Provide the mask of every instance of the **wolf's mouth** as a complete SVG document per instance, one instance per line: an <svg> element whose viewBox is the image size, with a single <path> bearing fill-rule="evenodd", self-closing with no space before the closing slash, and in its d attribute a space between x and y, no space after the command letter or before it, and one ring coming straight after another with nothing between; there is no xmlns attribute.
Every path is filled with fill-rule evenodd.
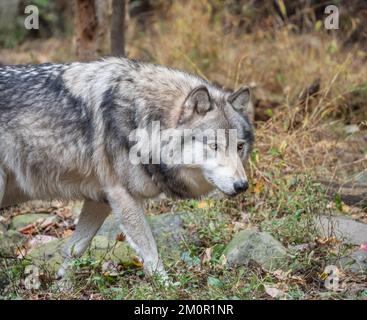
<svg viewBox="0 0 367 320"><path fill-rule="evenodd" d="M230 193L222 191L220 192L222 192L227 196L233 198L237 195L239 194L235 192Z"/></svg>

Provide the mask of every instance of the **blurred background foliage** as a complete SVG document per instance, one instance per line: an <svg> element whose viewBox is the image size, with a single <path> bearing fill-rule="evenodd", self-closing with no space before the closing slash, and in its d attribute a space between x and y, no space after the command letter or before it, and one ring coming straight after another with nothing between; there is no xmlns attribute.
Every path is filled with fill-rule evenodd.
<svg viewBox="0 0 367 320"><path fill-rule="evenodd" d="M337 34L342 37L344 45L350 45L356 42L363 42L367 45L367 2L363 0L351 0L347 1L339 0L302 0L298 1L286 0L229 0L225 1L219 0L207 0L204 7L208 14L208 19L212 22L220 25L224 33L234 32L238 34L253 32L261 29L268 33L280 28L287 26L295 33L307 33L317 31L326 31L323 27L323 21L325 17L324 7L331 4L341 7L340 14L341 27L345 32ZM17 45L28 39L39 38L47 38L71 34L73 27L73 1L61 0L0 0L0 46L9 48ZM166 19L168 14L173 12L169 9L179 4L190 7L190 1L158 0L129 0L129 16L137 19L141 33L151 26L152 20L161 19ZM35 5L40 9L40 30L25 30L24 25L24 7L30 4ZM98 6L108 5L109 0L95 0ZM199 6L204 2L199 0Z"/></svg>

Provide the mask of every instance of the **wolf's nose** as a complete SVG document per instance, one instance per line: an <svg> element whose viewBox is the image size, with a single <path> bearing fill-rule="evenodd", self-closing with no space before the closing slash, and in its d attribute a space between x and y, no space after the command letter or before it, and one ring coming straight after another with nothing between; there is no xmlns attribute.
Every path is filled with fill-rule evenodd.
<svg viewBox="0 0 367 320"><path fill-rule="evenodd" d="M247 181L238 181L234 183L234 190L237 192L235 193L245 192L248 188L249 186Z"/></svg>

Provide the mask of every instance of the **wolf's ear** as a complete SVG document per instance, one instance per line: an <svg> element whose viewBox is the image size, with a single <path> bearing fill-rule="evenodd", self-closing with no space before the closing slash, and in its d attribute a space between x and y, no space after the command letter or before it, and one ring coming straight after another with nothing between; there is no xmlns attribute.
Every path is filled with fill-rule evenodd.
<svg viewBox="0 0 367 320"><path fill-rule="evenodd" d="M251 93L249 88L247 87L242 87L230 95L227 99L228 102L238 111L244 114L248 117L250 121L253 121L254 117L254 110L253 105L251 101Z"/></svg>
<svg viewBox="0 0 367 320"><path fill-rule="evenodd" d="M207 112L212 109L212 103L210 95L208 89L203 85L197 87L190 92L186 98L183 106L183 110L180 121L182 123L189 119L193 115L194 111L201 115L203 115Z"/></svg>

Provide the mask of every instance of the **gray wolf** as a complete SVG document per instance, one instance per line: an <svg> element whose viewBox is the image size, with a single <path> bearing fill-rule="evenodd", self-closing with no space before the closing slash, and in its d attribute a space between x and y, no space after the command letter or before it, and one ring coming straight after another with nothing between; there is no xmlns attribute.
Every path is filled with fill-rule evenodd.
<svg viewBox="0 0 367 320"><path fill-rule="evenodd" d="M143 209L144 200L155 197L162 193L179 198L197 198L216 188L231 196L249 188L244 166L253 142L253 111L248 87L243 87L234 92L226 91L197 76L179 70L122 58L108 58L97 62L6 66L0 68L0 208L14 205L30 200L84 200L84 205L75 231L63 252L65 261L59 272L59 276L64 275L71 258L81 256L111 210L131 246L141 258L147 274L158 273L164 274L164 267L158 255L157 247ZM159 121L162 130L173 128L201 130L211 129L236 130L238 142L234 156L225 158L226 145L204 139L197 139L193 148L184 151L194 153L198 144L207 151L214 150L224 161L220 162L210 154L204 162L191 164L143 163L133 164L129 159L129 151L136 145L129 138L130 133L138 128L150 128L153 121ZM159 153L164 154L167 150L164 144Z"/></svg>

